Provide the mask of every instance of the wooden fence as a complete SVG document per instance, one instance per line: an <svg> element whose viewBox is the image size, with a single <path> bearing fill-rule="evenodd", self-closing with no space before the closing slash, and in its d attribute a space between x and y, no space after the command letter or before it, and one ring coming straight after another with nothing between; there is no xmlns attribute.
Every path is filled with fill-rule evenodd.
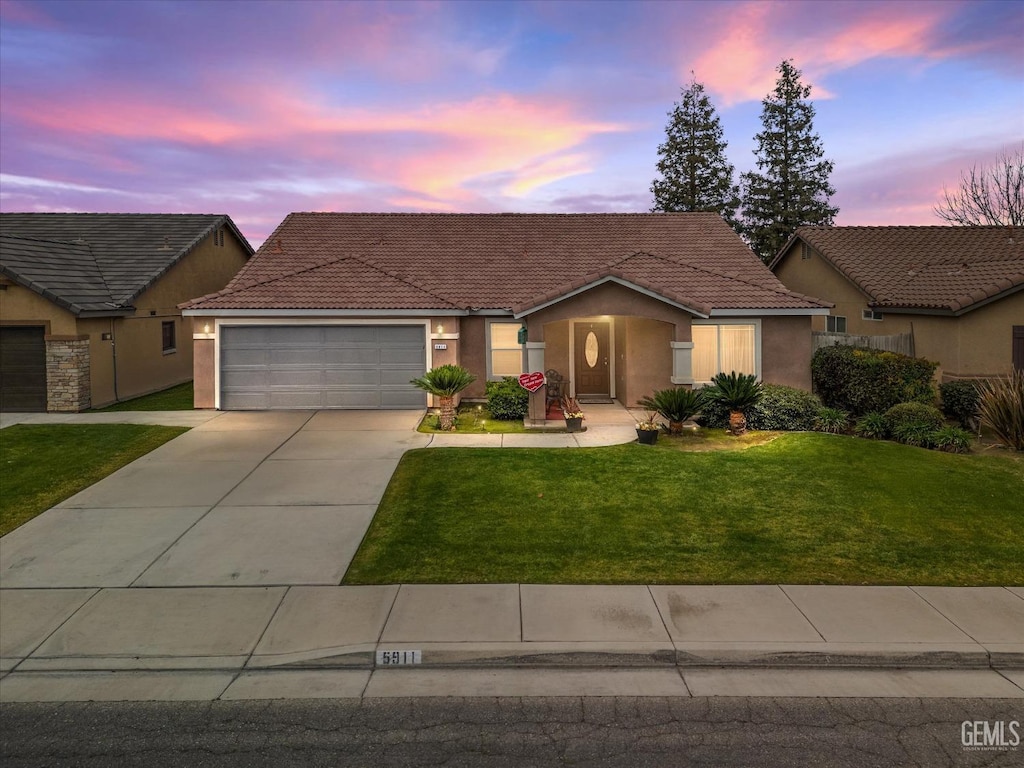
<svg viewBox="0 0 1024 768"><path fill-rule="evenodd" d="M845 345L865 347L878 350L895 352L913 357L915 353L914 337L912 333L905 333L890 335L859 335L840 333L813 331L813 352L823 347L839 345Z"/></svg>

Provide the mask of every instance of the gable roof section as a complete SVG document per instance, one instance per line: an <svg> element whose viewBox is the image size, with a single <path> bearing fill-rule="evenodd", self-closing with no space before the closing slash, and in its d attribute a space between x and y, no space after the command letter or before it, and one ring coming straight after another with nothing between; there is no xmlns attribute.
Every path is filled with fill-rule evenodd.
<svg viewBox="0 0 1024 768"><path fill-rule="evenodd" d="M1024 233L1018 228L1002 226L955 227L945 226L837 227L805 226L799 228L770 266L774 269L797 239L802 239L869 297L871 306L942 313L963 314L1004 295L1024 289Z"/></svg>
<svg viewBox="0 0 1024 768"><path fill-rule="evenodd" d="M203 214L89 214L2 213L0 219L0 271L15 281L76 314L123 314L132 310L131 302L192 250L215 229L222 226L229 228L250 254L253 250L228 216Z"/></svg>
<svg viewBox="0 0 1024 768"><path fill-rule="evenodd" d="M466 312L485 310L523 314L598 281L616 279L704 315L724 308L815 310L829 305L789 291L756 257L717 214L423 214L293 213L288 216L225 290L183 304L192 315L204 310L436 310ZM314 271L321 279L314 283L308 276Z"/></svg>

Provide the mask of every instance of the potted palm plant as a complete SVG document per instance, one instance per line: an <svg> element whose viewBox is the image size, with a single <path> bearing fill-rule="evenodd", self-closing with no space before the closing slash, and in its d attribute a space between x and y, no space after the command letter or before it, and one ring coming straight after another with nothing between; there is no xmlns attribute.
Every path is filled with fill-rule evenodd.
<svg viewBox="0 0 1024 768"><path fill-rule="evenodd" d="M455 412L454 397L475 381L476 377L459 365L445 364L427 371L424 376L411 380L411 384L440 399L440 429L444 431L452 431L455 427Z"/></svg>
<svg viewBox="0 0 1024 768"><path fill-rule="evenodd" d="M698 413L703 403L703 395L701 391L679 388L656 390L652 395L641 398L638 403L641 407L657 413L668 422L670 434L682 434L683 423Z"/></svg>
<svg viewBox="0 0 1024 768"><path fill-rule="evenodd" d="M762 387L754 375L738 374L734 371L728 374L720 373L712 379L712 386L704 390L704 397L729 409L730 413L729 419L730 431L734 436L742 435L746 430L745 410L759 402L763 396Z"/></svg>
<svg viewBox="0 0 1024 768"><path fill-rule="evenodd" d="M577 401L573 398L564 395L561 401L561 405L566 425L567 432L582 432L582 421L585 417Z"/></svg>

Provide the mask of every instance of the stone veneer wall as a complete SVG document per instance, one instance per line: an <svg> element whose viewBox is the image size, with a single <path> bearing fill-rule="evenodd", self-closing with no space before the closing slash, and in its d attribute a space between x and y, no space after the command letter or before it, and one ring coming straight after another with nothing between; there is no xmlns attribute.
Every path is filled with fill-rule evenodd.
<svg viewBox="0 0 1024 768"><path fill-rule="evenodd" d="M52 335L46 337L47 409L52 412L78 412L88 409L91 404L89 336L62 336Z"/></svg>

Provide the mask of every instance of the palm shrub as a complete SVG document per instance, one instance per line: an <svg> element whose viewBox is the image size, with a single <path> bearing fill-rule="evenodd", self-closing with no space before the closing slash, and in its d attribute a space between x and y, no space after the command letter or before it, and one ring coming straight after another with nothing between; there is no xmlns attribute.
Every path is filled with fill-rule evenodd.
<svg viewBox="0 0 1024 768"><path fill-rule="evenodd" d="M756 430L798 431L808 431L813 429L814 422L822 403L818 396L801 389L778 384L762 383L762 399L744 412L748 428ZM695 420L703 427L712 428L724 428L728 426L729 413L727 408L715 402L706 401Z"/></svg>
<svg viewBox="0 0 1024 768"><path fill-rule="evenodd" d="M455 417L454 397L475 381L476 377L463 367L457 365L445 364L434 368L426 372L424 376L409 381L416 387L440 399L440 429L444 431L450 431L454 429Z"/></svg>
<svg viewBox="0 0 1024 768"><path fill-rule="evenodd" d="M855 433L861 437L871 439L884 439L889 435L888 422L884 414L876 412L867 413L857 421L854 428Z"/></svg>
<svg viewBox="0 0 1024 768"><path fill-rule="evenodd" d="M814 424L814 430L834 434L843 433L846 429L849 417L847 412L836 408L822 407L818 412Z"/></svg>
<svg viewBox="0 0 1024 768"><path fill-rule="evenodd" d="M705 390L705 397L724 406L729 409L729 430L734 435L742 435L747 429L744 411L762 400L763 392L762 386L753 374L740 374L733 371L728 374L720 373L713 378L711 387Z"/></svg>
<svg viewBox="0 0 1024 768"><path fill-rule="evenodd" d="M638 405L647 410L656 412L668 421L670 434L681 434L683 423L700 411L704 398L702 391L679 388L670 388L656 391L650 396L646 396L638 400Z"/></svg>
<svg viewBox="0 0 1024 768"><path fill-rule="evenodd" d="M979 408L981 423L992 431L998 441L1006 447L1018 451L1024 450L1024 371L1016 369L1007 377L999 377L985 382L981 388L981 399Z"/></svg>

